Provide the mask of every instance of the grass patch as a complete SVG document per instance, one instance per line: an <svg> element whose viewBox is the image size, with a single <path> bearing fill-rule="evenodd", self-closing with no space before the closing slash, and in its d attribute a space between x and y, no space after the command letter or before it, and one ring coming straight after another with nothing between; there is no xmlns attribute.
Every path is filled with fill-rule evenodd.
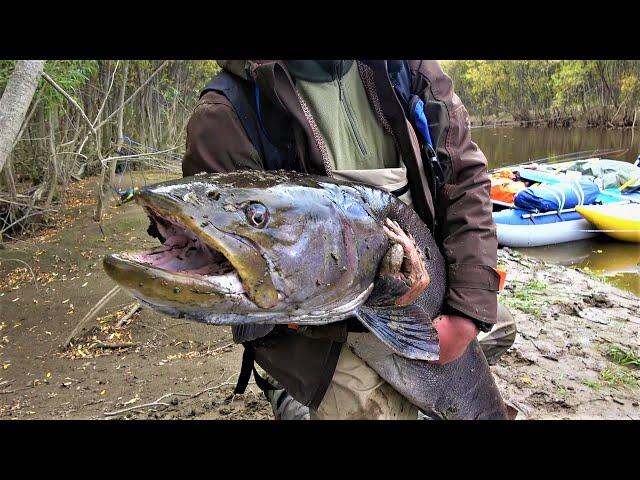
<svg viewBox="0 0 640 480"><path fill-rule="evenodd" d="M618 365L626 367L631 367L640 368L640 355L633 351L627 350L620 345L612 344L608 344L605 348L605 356Z"/></svg>
<svg viewBox="0 0 640 480"><path fill-rule="evenodd" d="M631 372L626 369L615 367L608 367L600 372L600 377L603 382L613 386L619 386L636 387L638 384L638 379Z"/></svg>
<svg viewBox="0 0 640 480"><path fill-rule="evenodd" d="M588 387L596 391L598 391L600 390L602 386L599 382L588 380L583 380L582 383Z"/></svg>
<svg viewBox="0 0 640 480"><path fill-rule="evenodd" d="M507 307L511 307L519 310L527 314L540 315L540 308L548 302L539 300L536 296L547 290L549 286L545 283L536 279L531 281L520 288L514 291L511 295L502 297L501 300Z"/></svg>
<svg viewBox="0 0 640 480"><path fill-rule="evenodd" d="M564 399L566 399L569 393L568 389L565 387L561 385L557 385L556 387L558 395L562 397Z"/></svg>

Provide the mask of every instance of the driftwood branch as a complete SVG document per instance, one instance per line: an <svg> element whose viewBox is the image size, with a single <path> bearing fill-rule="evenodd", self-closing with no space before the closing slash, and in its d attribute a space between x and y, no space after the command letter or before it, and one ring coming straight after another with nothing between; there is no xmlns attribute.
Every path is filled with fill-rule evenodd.
<svg viewBox="0 0 640 480"><path fill-rule="evenodd" d="M1 233L8 231L15 225L21 222L30 217L41 214L45 212L57 212L57 210L49 208L30 207L30 210L36 208L37 210L23 215L19 218L10 224L3 226L0 232Z"/></svg>
<svg viewBox="0 0 640 480"><path fill-rule="evenodd" d="M116 156L112 156L105 158L101 159L101 164L105 164L112 160L117 159L117 160L138 158L143 157L148 157L150 156L159 155L176 150L181 147L176 146L171 148L159 151L153 152L146 152L135 154Z"/></svg>
<svg viewBox="0 0 640 480"><path fill-rule="evenodd" d="M176 394L173 393L169 393L160 397L155 401L144 404L134 406L123 409L110 412L104 412L104 416L112 416L117 415L133 410L144 408L160 406L164 406L168 407L170 405L161 401L165 399Z"/></svg>
<svg viewBox="0 0 640 480"><path fill-rule="evenodd" d="M93 318L104 306L108 301L120 291L120 286L115 286L100 300L94 306L80 321L73 330L69 336L66 340L63 345L64 348L67 348L75 337L87 322Z"/></svg>
<svg viewBox="0 0 640 480"><path fill-rule="evenodd" d="M36 287L36 291L38 290L38 286L37 279L30 265L26 262L22 260L15 258L7 258L2 260L10 261L14 261L19 262L25 265L29 270L33 279L33 281Z"/></svg>
<svg viewBox="0 0 640 480"><path fill-rule="evenodd" d="M141 305L140 304L136 302L132 307L127 314L123 316L123 318L118 321L118 322L115 326L115 328L119 328L123 326L141 307Z"/></svg>
<svg viewBox="0 0 640 480"><path fill-rule="evenodd" d="M162 406L169 407L169 404L161 401L172 396L179 396L186 397L190 399L196 398L204 393L220 388L224 386L232 385L234 384L229 381L238 374L233 374L224 382L215 386L206 388L202 390L192 394L177 392L164 394L156 400L145 404L137 405L119 410L108 412L104 412L104 416L113 416L128 412L129 411L137 410L143 408ZM255 383L254 381L249 383Z"/></svg>
<svg viewBox="0 0 640 480"><path fill-rule="evenodd" d="M109 343L100 341L96 341L91 344L86 348L90 349L97 348L112 349L127 348L137 346L141 344L135 342L119 342Z"/></svg>

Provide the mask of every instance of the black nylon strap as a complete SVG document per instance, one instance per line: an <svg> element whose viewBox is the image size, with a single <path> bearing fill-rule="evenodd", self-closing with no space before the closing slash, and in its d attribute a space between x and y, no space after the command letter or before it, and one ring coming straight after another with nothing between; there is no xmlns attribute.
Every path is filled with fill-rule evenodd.
<svg viewBox="0 0 640 480"><path fill-rule="evenodd" d="M256 384L263 392L271 390L276 390L277 388L270 384L267 380L260 376L255 367L255 350L253 344L249 342L243 344L244 348L240 373L234 390L234 394L244 394L248 385L252 373L253 373Z"/></svg>
<svg viewBox="0 0 640 480"><path fill-rule="evenodd" d="M408 183L403 186L397 189L390 192L393 195L397 197L399 197L403 195L409 191L409 183Z"/></svg>
<svg viewBox="0 0 640 480"><path fill-rule="evenodd" d="M240 373L234 390L234 394L244 394L252 373L252 369L254 369L255 351L253 345L249 343L243 344L244 348Z"/></svg>

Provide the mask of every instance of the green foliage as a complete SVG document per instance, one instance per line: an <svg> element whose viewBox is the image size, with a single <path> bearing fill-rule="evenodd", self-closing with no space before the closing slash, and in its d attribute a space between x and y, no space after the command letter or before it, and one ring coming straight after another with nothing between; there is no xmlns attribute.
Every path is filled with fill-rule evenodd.
<svg viewBox="0 0 640 480"><path fill-rule="evenodd" d="M640 61L566 60L456 60L442 62L442 67L454 81L454 87L472 116L486 117L509 114L517 121L574 119L579 117L591 124L607 124L614 120L623 125L630 124L636 106L640 101Z"/></svg>
<svg viewBox="0 0 640 480"><path fill-rule="evenodd" d="M627 101L631 102L635 100L640 97L640 74L635 73L631 73L621 79L621 96L623 101Z"/></svg>
<svg viewBox="0 0 640 480"><path fill-rule="evenodd" d="M98 61L92 60L74 60L68 61L50 61L45 63L45 71L53 80L76 100L82 107L82 104L78 96L79 91L87 84L98 71ZM47 111L52 108L57 108L67 101L64 97L42 79L38 88L42 94L42 104Z"/></svg>
<svg viewBox="0 0 640 480"><path fill-rule="evenodd" d="M14 67L15 67L16 61L10 60L0 60L0 93L3 92L9 77L13 71Z"/></svg>

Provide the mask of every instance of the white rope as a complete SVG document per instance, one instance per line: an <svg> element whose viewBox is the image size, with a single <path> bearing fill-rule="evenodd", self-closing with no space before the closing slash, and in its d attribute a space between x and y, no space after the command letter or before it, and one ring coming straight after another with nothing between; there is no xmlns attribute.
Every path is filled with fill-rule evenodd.
<svg viewBox="0 0 640 480"><path fill-rule="evenodd" d="M563 211L566 198L564 193L562 190L558 190L559 196L556 192L553 185L542 184L538 187L542 190L548 190L554 197L558 204L558 210Z"/></svg>

